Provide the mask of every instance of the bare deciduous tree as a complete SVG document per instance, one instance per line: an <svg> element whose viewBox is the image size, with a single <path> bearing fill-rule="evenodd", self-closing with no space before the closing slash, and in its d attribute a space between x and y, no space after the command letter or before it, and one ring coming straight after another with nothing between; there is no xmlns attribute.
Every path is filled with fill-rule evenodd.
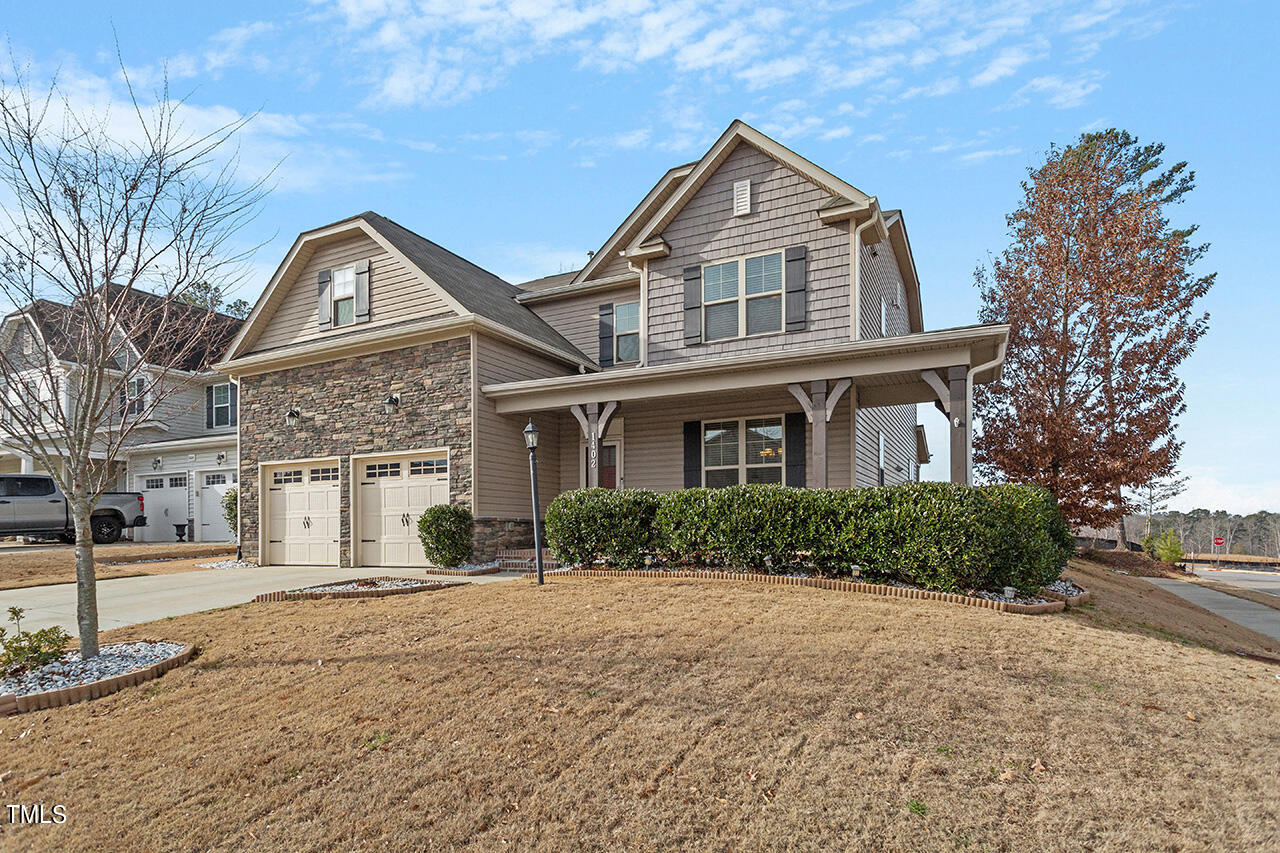
<svg viewBox="0 0 1280 853"><path fill-rule="evenodd" d="M0 347L0 382L4 387L4 443L48 471L67 496L75 531L79 637L84 657L98 654L95 568L91 520L95 504L117 477L116 462L138 428L154 421L165 402L227 346L227 318L186 298L192 288L210 283L226 288L242 277L251 249L236 248L235 235L254 217L265 192L263 180L241 181L231 143L251 116L202 133L183 128L184 104L163 87L145 103L129 84L123 120L78 106L56 80L36 91L26 70L11 62L12 73L0 81L0 295L15 309Z"/></svg>

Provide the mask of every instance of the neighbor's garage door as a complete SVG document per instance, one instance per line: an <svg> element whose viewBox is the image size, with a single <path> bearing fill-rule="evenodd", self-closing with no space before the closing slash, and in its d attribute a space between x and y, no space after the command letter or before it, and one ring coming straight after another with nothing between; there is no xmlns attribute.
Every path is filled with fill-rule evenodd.
<svg viewBox="0 0 1280 853"><path fill-rule="evenodd" d="M141 541L154 542L177 542L175 524L188 524L188 489L187 474L158 474L140 477L138 486L144 497L144 511L147 518L147 526L134 529L135 538Z"/></svg>
<svg viewBox="0 0 1280 853"><path fill-rule="evenodd" d="M339 561L340 522L339 517L340 496L339 471L337 461L270 468L265 473L267 496L267 551L269 565L337 565Z"/></svg>
<svg viewBox="0 0 1280 853"><path fill-rule="evenodd" d="M427 562L417 531L418 518L428 506L449 503L449 480L446 453L440 452L418 456L389 457L355 460L355 475L358 479L360 516L359 537L361 566L425 566Z"/></svg>

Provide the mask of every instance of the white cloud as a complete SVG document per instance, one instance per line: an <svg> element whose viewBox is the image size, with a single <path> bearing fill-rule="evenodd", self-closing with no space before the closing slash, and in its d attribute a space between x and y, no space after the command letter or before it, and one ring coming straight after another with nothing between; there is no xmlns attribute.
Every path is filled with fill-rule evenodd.
<svg viewBox="0 0 1280 853"><path fill-rule="evenodd" d="M1022 45L1002 49L996 55L981 71L970 78L970 85L977 87L985 86L1010 76L1017 72L1020 68L1035 58L1035 54L1029 46Z"/></svg>
<svg viewBox="0 0 1280 853"><path fill-rule="evenodd" d="M1016 91L1010 106L1021 106L1029 101L1031 95L1042 95L1049 105L1059 109L1068 109L1081 106L1087 102L1089 96L1100 88L1104 73L1094 71L1082 74L1073 79L1065 79L1058 75L1047 75L1034 78Z"/></svg>
<svg viewBox="0 0 1280 853"><path fill-rule="evenodd" d="M852 135L852 128L847 127L841 127L833 128L820 134L818 138L822 141L831 141L846 138Z"/></svg>
<svg viewBox="0 0 1280 853"><path fill-rule="evenodd" d="M1188 470L1189 478L1187 491L1170 501L1170 508L1183 511L1199 508L1222 510L1243 515L1259 511L1280 512L1280 483L1226 482L1212 469Z"/></svg>
<svg viewBox="0 0 1280 853"><path fill-rule="evenodd" d="M1011 146L997 149L983 149L967 153L957 158L960 163L971 164L982 162L995 157L1009 156L1021 153L1021 148Z"/></svg>

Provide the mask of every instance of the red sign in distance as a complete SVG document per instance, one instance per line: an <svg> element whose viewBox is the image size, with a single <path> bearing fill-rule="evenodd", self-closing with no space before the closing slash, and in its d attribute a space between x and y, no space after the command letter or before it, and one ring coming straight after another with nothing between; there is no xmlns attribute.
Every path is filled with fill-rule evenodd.
<svg viewBox="0 0 1280 853"><path fill-rule="evenodd" d="M1216 546L1221 546L1225 544L1225 539L1222 537L1215 537L1212 543Z"/></svg>

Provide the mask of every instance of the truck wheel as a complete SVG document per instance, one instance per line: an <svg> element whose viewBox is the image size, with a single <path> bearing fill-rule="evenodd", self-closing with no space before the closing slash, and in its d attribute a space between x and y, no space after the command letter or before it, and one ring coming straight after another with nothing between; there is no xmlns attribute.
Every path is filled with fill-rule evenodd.
<svg viewBox="0 0 1280 853"><path fill-rule="evenodd" d="M101 516L91 519L92 538L95 544L113 544L119 540L122 530L122 523L117 519L110 516Z"/></svg>
<svg viewBox="0 0 1280 853"><path fill-rule="evenodd" d="M74 544L76 540L74 532L62 532L57 535L58 541L64 544Z"/></svg>

